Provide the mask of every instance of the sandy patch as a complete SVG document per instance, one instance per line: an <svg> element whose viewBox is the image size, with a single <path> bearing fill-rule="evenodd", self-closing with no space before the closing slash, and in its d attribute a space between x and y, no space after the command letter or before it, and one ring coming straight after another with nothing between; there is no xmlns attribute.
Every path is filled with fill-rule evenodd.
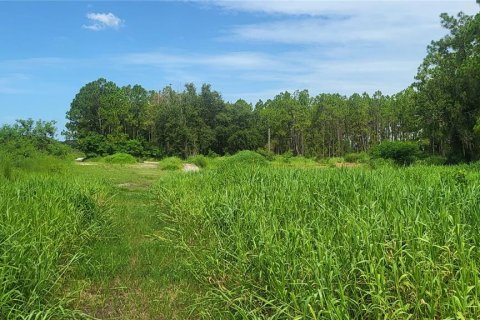
<svg viewBox="0 0 480 320"><path fill-rule="evenodd" d="M184 164L183 167L183 171L186 172L196 172L200 171L200 168L194 164Z"/></svg>

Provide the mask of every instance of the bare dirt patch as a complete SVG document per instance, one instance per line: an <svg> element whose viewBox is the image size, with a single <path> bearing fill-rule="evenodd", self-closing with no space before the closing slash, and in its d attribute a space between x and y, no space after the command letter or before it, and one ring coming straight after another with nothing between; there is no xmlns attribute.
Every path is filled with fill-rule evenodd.
<svg viewBox="0 0 480 320"><path fill-rule="evenodd" d="M183 167L183 171L186 172L196 172L200 171L200 168L194 164L184 164Z"/></svg>
<svg viewBox="0 0 480 320"><path fill-rule="evenodd" d="M98 165L98 163L94 162L74 162L78 165L85 166L91 166Z"/></svg>

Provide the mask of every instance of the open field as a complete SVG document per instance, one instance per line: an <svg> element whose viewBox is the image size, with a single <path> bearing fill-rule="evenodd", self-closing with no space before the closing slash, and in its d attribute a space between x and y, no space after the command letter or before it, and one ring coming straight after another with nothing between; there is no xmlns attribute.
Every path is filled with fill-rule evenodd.
<svg viewBox="0 0 480 320"><path fill-rule="evenodd" d="M1 36L0 67L0 320L186 320L190 319L343 320L480 320L480 1L174 1L112 1L90 4L79 1L0 1Z"/></svg>
<svg viewBox="0 0 480 320"><path fill-rule="evenodd" d="M299 159L269 162L259 155L245 153L231 157L210 159L207 166L199 172L160 169L159 163L116 165L97 163L90 165L66 165L67 170L47 177L43 174L24 174L1 186L2 228L2 261L1 314L9 319L43 317L47 319L95 318L102 319L356 319L478 318L480 314L478 267L480 262L479 240L480 184L476 165L450 166L416 166L407 168L387 166L373 169L363 165L337 168Z"/></svg>

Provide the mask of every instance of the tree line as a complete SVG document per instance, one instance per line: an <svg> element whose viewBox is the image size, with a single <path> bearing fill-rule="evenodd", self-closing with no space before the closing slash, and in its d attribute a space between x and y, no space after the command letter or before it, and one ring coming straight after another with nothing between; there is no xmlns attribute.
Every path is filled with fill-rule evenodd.
<svg viewBox="0 0 480 320"><path fill-rule="evenodd" d="M206 84L197 89L194 84L186 84L183 91L174 91L170 85L159 91L149 91L139 85L119 87L114 83L102 78L85 85L75 97L67 114L67 138L73 141L88 155L102 155L122 151L138 156L177 156L186 157L198 154L219 154L234 153L240 150L268 150L277 154L288 152L298 155L322 157L341 156L347 153L367 151L383 141L415 141L425 152L446 157L452 162L475 160L479 158L480 140L480 14L471 16L460 13L456 16L441 15L441 25L449 31L441 40L431 42L427 49L427 54L412 85L397 94L387 95L377 92L371 95L365 93L348 96L323 93L313 97L307 90L281 93L270 99L252 104L240 99L233 103L225 101L219 93Z"/></svg>

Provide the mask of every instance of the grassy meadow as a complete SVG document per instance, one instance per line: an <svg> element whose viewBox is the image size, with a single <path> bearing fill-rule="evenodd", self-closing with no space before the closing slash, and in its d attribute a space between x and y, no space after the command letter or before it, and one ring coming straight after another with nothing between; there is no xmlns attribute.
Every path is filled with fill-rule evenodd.
<svg viewBox="0 0 480 320"><path fill-rule="evenodd" d="M223 1L111 1L96 5L63 1L45 6L39 1L1 1L3 47L0 56L0 271L0 320L186 320L193 319L270 320L480 320L480 13L474 1L286 1ZM12 119L31 115L51 117L55 120ZM115 78L118 84L103 77L87 82L100 74Z"/></svg>
<svg viewBox="0 0 480 320"><path fill-rule="evenodd" d="M171 222L158 236L159 242L170 242L192 255L190 269L207 291L194 308L202 318L213 319L477 319L480 315L478 266L480 262L479 237L480 188L477 171L472 168L422 166L407 168L384 167L380 169L358 168L313 169L279 168L261 162L249 167L233 160L229 166L192 175L178 174L167 177L156 184L154 191L162 208L159 218Z"/></svg>
<svg viewBox="0 0 480 320"><path fill-rule="evenodd" d="M64 291L64 280L73 267L85 255L85 245L97 235L103 223L107 200L103 185L65 175L50 175L29 173L21 175L14 180L0 179L0 319L69 319L82 317L81 312L72 311L66 308L70 298Z"/></svg>
<svg viewBox="0 0 480 320"><path fill-rule="evenodd" d="M199 156L184 160L169 158L159 162L132 163L131 158L122 156L113 159L73 164L71 159L38 162L35 171L26 165L3 160L0 181L0 318L5 319L370 319L476 319L480 317L479 249L480 175L478 165L440 166L415 165L407 167L393 165L389 162L345 163L342 159L316 160L298 157L278 156L269 159L254 152L242 152L233 156L215 158ZM182 163L192 163L201 168L200 172L182 172Z"/></svg>

